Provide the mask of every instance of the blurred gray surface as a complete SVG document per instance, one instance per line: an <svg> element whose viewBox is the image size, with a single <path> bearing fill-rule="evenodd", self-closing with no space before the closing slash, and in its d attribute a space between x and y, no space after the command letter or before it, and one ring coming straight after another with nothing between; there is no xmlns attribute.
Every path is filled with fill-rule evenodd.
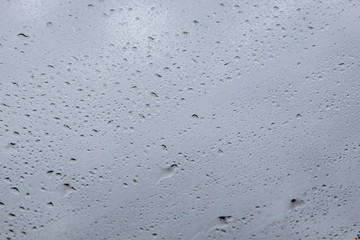
<svg viewBox="0 0 360 240"><path fill-rule="evenodd" d="M63 1L0 1L0 239L66 240L94 239L285 239L354 239L360 228L360 78L360 1L354 1L121 1Z"/></svg>

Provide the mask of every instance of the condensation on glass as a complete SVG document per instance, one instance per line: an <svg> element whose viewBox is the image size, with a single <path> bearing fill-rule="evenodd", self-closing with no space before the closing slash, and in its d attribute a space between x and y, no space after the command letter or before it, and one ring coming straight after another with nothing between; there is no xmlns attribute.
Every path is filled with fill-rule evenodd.
<svg viewBox="0 0 360 240"><path fill-rule="evenodd" d="M0 6L0 239L60 240L71 239L164 239L169 240L228 239L355 239L360 230L360 95L360 4L359 0L305 1L147 1L81 1L3 0Z"/></svg>

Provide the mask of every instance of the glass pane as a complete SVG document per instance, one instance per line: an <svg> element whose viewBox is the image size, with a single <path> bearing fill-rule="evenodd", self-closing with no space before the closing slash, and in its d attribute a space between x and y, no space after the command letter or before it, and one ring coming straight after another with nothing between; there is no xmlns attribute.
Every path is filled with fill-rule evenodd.
<svg viewBox="0 0 360 240"><path fill-rule="evenodd" d="M183 239L187 240L208 239L355 239L360 229L360 133L360 67L360 5L359 1L181 1L79 1L5 0L0 2L0 187L0 239L66 240L71 239Z"/></svg>

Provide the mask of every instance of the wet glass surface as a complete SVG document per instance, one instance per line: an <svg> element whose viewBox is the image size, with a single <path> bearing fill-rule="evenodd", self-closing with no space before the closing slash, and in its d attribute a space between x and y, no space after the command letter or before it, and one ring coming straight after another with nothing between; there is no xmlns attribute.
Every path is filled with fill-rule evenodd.
<svg viewBox="0 0 360 240"><path fill-rule="evenodd" d="M66 240L93 239L225 239L355 239L360 229L360 91L360 1L126 1L63 1L0 1L0 239Z"/></svg>

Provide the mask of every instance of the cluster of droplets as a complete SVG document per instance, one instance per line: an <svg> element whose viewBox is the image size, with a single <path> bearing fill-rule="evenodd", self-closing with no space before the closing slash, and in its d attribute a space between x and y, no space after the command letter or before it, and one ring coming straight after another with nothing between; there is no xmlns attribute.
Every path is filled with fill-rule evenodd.
<svg viewBox="0 0 360 240"><path fill-rule="evenodd" d="M210 239L265 239L341 239L356 232L360 222L351 213L357 210L353 200L358 198L359 188L353 185L359 163L359 142L350 127L357 125L360 90L356 73L359 48L350 36L346 46L337 45L336 39L323 51L316 37L328 31L339 37L348 30L340 22L356 5L355 1L334 2L259 2L161 2L119 3L115 1L72 2L29 4L8 1L0 3L1 9L8 10L0 18L6 25L0 31L0 49L3 53L0 59L0 139L1 155L0 238L17 239L36 236L40 239L52 239L44 236L51 233L57 239L77 238L92 239L196 239L201 236ZM309 54L283 69L276 61L291 50L296 54ZM337 170L349 173L343 186L331 179L341 178ZM297 191L281 190L288 183L298 182ZM350 216L348 222L340 223L335 219ZM322 220L329 224L322 230ZM334 142L334 135L341 140Z"/></svg>

